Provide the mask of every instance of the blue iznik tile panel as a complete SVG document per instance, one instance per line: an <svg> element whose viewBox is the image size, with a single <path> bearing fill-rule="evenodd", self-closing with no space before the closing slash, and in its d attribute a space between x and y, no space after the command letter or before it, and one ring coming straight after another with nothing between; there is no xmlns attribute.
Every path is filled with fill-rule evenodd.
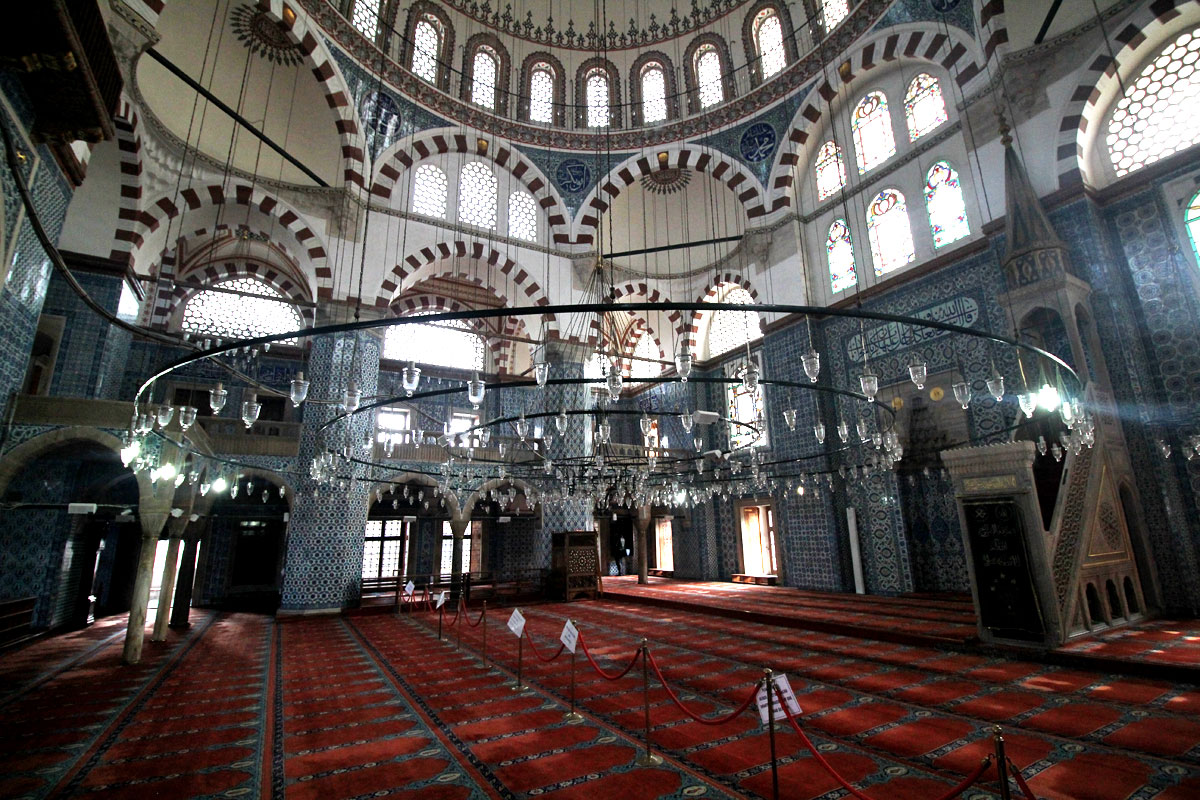
<svg viewBox="0 0 1200 800"><path fill-rule="evenodd" d="M814 82L794 93L765 112L756 116L750 121L698 140L699 144L712 147L733 157L745 165L758 179L763 186L768 186L770 173L780 142L786 140L793 119L798 109L815 83Z"/></svg>
<svg viewBox="0 0 1200 800"><path fill-rule="evenodd" d="M974 3L964 0L897 0L875 25L872 31L878 31L890 27L903 24L925 22L943 23L955 26L972 35L975 31Z"/></svg>
<svg viewBox="0 0 1200 800"><path fill-rule="evenodd" d="M131 335L113 326L87 307L61 277L55 274L51 278L42 314L62 316L66 321L58 349L50 393L56 396L79 397L116 398L120 385L115 366L124 367L122 354L117 352L121 343L128 344ZM75 276L89 296L112 313L116 312L121 292L122 279L118 277L83 273Z"/></svg>
<svg viewBox="0 0 1200 800"><path fill-rule="evenodd" d="M557 189L572 217L576 216L586 196L610 171L639 153L635 152L623 152L601 153L582 151L567 152L529 147L521 147L519 152L535 164Z"/></svg>

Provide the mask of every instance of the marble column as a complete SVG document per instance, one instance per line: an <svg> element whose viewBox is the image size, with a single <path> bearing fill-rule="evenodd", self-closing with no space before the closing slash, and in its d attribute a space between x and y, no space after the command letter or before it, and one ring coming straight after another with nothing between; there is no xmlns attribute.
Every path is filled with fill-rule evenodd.
<svg viewBox="0 0 1200 800"><path fill-rule="evenodd" d="M189 618L195 580L197 552L201 535L200 531L204 524L198 521L188 527L184 537L183 554L178 574L169 625L173 628L182 629L190 626Z"/></svg>
<svg viewBox="0 0 1200 800"><path fill-rule="evenodd" d="M637 532L635 543L637 549L638 579L638 584L648 584L648 538L651 520L651 506L643 505L638 507L634 522Z"/></svg>
<svg viewBox="0 0 1200 800"><path fill-rule="evenodd" d="M167 524L168 536L168 547L161 574L159 600L151 640L156 642L165 641L171 606L174 598L181 540L189 523L189 516L185 514L179 517L170 519Z"/></svg>
<svg viewBox="0 0 1200 800"><path fill-rule="evenodd" d="M456 599L462 587L462 555L465 533L470 523L470 519L453 517L450 522L453 537L452 554L452 594Z"/></svg>
<svg viewBox="0 0 1200 800"><path fill-rule="evenodd" d="M157 544L161 532L170 517L170 494L165 501L152 495L139 506L139 519L142 529L141 548L136 572L122 659L124 663L132 665L140 662L143 646L149 596Z"/></svg>
<svg viewBox="0 0 1200 800"><path fill-rule="evenodd" d="M282 613L345 609L359 602L364 535L369 504L370 482L363 479L361 466L352 471L339 456L337 473L346 479L345 487L332 489L305 478L297 481L289 525L281 604ZM352 378L365 398L377 393L380 342L371 332L323 336L314 343L309 360L310 397L319 400L341 400ZM313 458L328 448L340 453L347 443L356 459L365 456L361 443L373 429L373 412L361 413L322 431L321 425L340 413L336 404L305 404L297 465L306 475Z"/></svg>

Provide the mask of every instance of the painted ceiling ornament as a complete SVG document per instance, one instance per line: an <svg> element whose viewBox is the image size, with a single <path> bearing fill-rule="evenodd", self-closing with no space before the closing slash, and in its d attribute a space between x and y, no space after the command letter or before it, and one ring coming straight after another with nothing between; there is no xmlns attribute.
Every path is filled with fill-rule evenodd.
<svg viewBox="0 0 1200 800"><path fill-rule="evenodd" d="M691 171L684 168L671 168L652 171L641 178L642 188L653 193L663 195L678 193L686 188L691 178Z"/></svg>
<svg viewBox="0 0 1200 800"><path fill-rule="evenodd" d="M283 28L264 11L244 4L235 8L231 13L230 25L237 39L252 52L274 63L286 66L298 66L302 60L302 54L297 45L290 40Z"/></svg>

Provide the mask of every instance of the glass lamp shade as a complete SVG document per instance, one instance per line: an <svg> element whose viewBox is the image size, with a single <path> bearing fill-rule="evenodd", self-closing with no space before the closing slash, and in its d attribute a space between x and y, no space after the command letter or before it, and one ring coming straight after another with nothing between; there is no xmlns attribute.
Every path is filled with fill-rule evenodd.
<svg viewBox="0 0 1200 800"><path fill-rule="evenodd" d="M304 378L304 372L299 372L296 378L290 382L290 397L293 407L297 407L307 399L310 386L310 382Z"/></svg>
<svg viewBox="0 0 1200 800"><path fill-rule="evenodd" d="M478 409L484 398L486 390L486 385L479 377L477 371L468 383L468 400L472 403L473 409Z"/></svg>
<svg viewBox="0 0 1200 800"><path fill-rule="evenodd" d="M1018 395L1018 403L1022 411L1027 418L1032 418L1037 405L1037 396L1035 392L1029 391Z"/></svg>
<svg viewBox="0 0 1200 800"><path fill-rule="evenodd" d="M693 443L696 451L699 452L703 450L704 444L702 436L697 436L693 438Z"/></svg>
<svg viewBox="0 0 1200 800"><path fill-rule="evenodd" d="M964 410L968 409L970 400L970 385L963 381L953 383L952 388L953 394L956 400Z"/></svg>
<svg viewBox="0 0 1200 800"><path fill-rule="evenodd" d="M1056 462L1061 462L1063 456L1063 452L1059 445L1056 443L1051 446L1050 450L1053 457ZM1169 452L1168 455L1169 458Z"/></svg>
<svg viewBox="0 0 1200 800"><path fill-rule="evenodd" d="M1061 400L1057 389L1049 384L1045 382L1037 394L1037 404L1047 411L1053 411L1057 409Z"/></svg>
<svg viewBox="0 0 1200 800"><path fill-rule="evenodd" d="M826 433L825 426L823 422L816 422L813 427L814 436L819 445L825 443Z"/></svg>
<svg viewBox="0 0 1200 800"><path fill-rule="evenodd" d="M998 402L1002 401L1005 391L1005 381L1002 375L994 375L986 380L986 384L989 394Z"/></svg>
<svg viewBox="0 0 1200 800"><path fill-rule="evenodd" d="M689 434L692 430L694 425L694 418L691 412L687 412L678 416L685 432Z"/></svg>
<svg viewBox="0 0 1200 800"><path fill-rule="evenodd" d="M544 473L548 475L552 474L553 470L553 463L551 459L547 458L544 460L543 467Z"/></svg>
<svg viewBox="0 0 1200 800"><path fill-rule="evenodd" d="M796 422L796 409L785 409L782 413L784 420L790 431L794 431Z"/></svg>
<svg viewBox="0 0 1200 800"><path fill-rule="evenodd" d="M694 361L693 357L685 345L676 355L674 360L677 372L682 382L686 382L691 372Z"/></svg>
<svg viewBox="0 0 1200 800"><path fill-rule="evenodd" d="M209 393L210 407L214 415L219 413L225 407L228 396L228 392L221 383L218 383L215 388L211 389Z"/></svg>
<svg viewBox="0 0 1200 800"><path fill-rule="evenodd" d="M206 496L212 488L212 484L206 479L201 481L199 485L201 496Z"/></svg>
<svg viewBox="0 0 1200 800"><path fill-rule="evenodd" d="M615 402L619 399L623 385L623 379L620 370L617 366L613 365L609 370L606 379L606 385L609 397L611 401Z"/></svg>
<svg viewBox="0 0 1200 800"><path fill-rule="evenodd" d="M868 399L873 401L878 393L879 385L879 380L878 376L870 372L864 371L860 376L860 385L863 393Z"/></svg>
<svg viewBox="0 0 1200 800"><path fill-rule="evenodd" d="M180 408L179 422L182 431L187 431L195 423L198 413L196 408L191 406L184 406Z"/></svg>
<svg viewBox="0 0 1200 800"><path fill-rule="evenodd" d="M241 418L246 428L250 429L257 420L261 411L261 403L258 403L252 394L250 398L242 403L241 414Z"/></svg>
<svg viewBox="0 0 1200 800"><path fill-rule="evenodd" d="M1059 410L1060 416L1063 422L1069 429L1074 427L1076 420L1076 413L1073 401L1067 400L1061 403Z"/></svg>
<svg viewBox="0 0 1200 800"><path fill-rule="evenodd" d="M868 423L865 418L859 418L856 424L856 432L860 441L865 443L871 440L871 435Z"/></svg>
<svg viewBox="0 0 1200 800"><path fill-rule="evenodd" d="M844 444L848 442L849 436L849 424L843 419L837 423L836 430L840 441Z"/></svg>
<svg viewBox="0 0 1200 800"><path fill-rule="evenodd" d="M523 413L515 424L515 429L519 439L524 442L528 436L529 424Z"/></svg>
<svg viewBox="0 0 1200 800"><path fill-rule="evenodd" d="M918 390L923 389L925 381L927 377L927 366L925 362L919 362L909 366L910 379Z"/></svg>
<svg viewBox="0 0 1200 800"><path fill-rule="evenodd" d="M533 373L536 384L540 387L544 387L549 377L550 370L549 363L540 360L533 365Z"/></svg>
<svg viewBox="0 0 1200 800"><path fill-rule="evenodd" d="M1039 435L1035 444L1038 453L1043 456L1046 455L1048 447L1046 440L1043 435Z"/></svg>
<svg viewBox="0 0 1200 800"><path fill-rule="evenodd" d="M355 413L361 404L362 394L355 381L351 381L346 390L344 395L342 404L343 408L346 413Z"/></svg>
<svg viewBox="0 0 1200 800"><path fill-rule="evenodd" d="M649 470L653 470L656 468L658 459L656 455L651 454L647 456L647 467Z"/></svg>
<svg viewBox="0 0 1200 800"><path fill-rule="evenodd" d="M568 429L569 419L565 410L563 410L555 417L555 426L560 436L565 435Z"/></svg>
<svg viewBox="0 0 1200 800"><path fill-rule="evenodd" d="M261 495L261 499L264 504L268 502L269 498L269 492L267 489L263 489Z"/></svg>
<svg viewBox="0 0 1200 800"><path fill-rule="evenodd" d="M757 366L752 360L746 367L743 377L743 383L747 390L751 392L755 392L759 385L759 371Z"/></svg>
<svg viewBox="0 0 1200 800"><path fill-rule="evenodd" d="M817 382L820 370L820 353L814 349L811 349L801 357L802 365L805 373L812 383Z"/></svg>
<svg viewBox="0 0 1200 800"><path fill-rule="evenodd" d="M484 427L479 432L479 440L482 447L487 447L491 438L491 429Z"/></svg>
<svg viewBox="0 0 1200 800"><path fill-rule="evenodd" d="M639 423L641 432L642 432L643 436L649 436L653 429L653 420L645 412L640 419Z"/></svg>
<svg viewBox="0 0 1200 800"><path fill-rule="evenodd" d="M611 424L606 421L601 421L597 426L597 439L599 443L604 444L608 443L611 435Z"/></svg>
<svg viewBox="0 0 1200 800"><path fill-rule="evenodd" d="M240 490L238 481L235 481L229 485L229 492L231 498L236 499Z"/></svg>
<svg viewBox="0 0 1200 800"><path fill-rule="evenodd" d="M161 428L166 428L170 423L173 417L174 411L174 407L169 405L164 405L159 407L156 417L158 426Z"/></svg>
<svg viewBox="0 0 1200 800"><path fill-rule="evenodd" d="M417 366L415 362L410 362L408 366L403 369L401 374L402 382L402 387L409 398L418 390L421 373L421 369Z"/></svg>

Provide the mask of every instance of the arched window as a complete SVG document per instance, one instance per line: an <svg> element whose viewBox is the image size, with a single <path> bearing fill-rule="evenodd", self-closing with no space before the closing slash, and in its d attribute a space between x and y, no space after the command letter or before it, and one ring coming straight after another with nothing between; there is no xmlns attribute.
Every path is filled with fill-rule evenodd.
<svg viewBox="0 0 1200 800"><path fill-rule="evenodd" d="M722 79L721 59L715 46L711 45L704 45L697 49L694 58L694 66L700 106L704 108L720 103L724 100L724 89Z"/></svg>
<svg viewBox="0 0 1200 800"><path fill-rule="evenodd" d="M832 30L835 27L849 14L849 0L822 0L821 9L822 20L826 31Z"/></svg>
<svg viewBox="0 0 1200 800"><path fill-rule="evenodd" d="M509 236L528 241L535 241L537 237L537 221L536 204L532 194L523 190L517 190L510 193L508 208L508 228Z"/></svg>
<svg viewBox="0 0 1200 800"><path fill-rule="evenodd" d="M471 101L480 106L489 109L495 109L496 93L496 81L499 63L499 59L491 48L481 45L476 51L473 59L472 70Z"/></svg>
<svg viewBox="0 0 1200 800"><path fill-rule="evenodd" d="M413 185L411 210L416 213L441 219L446 218L448 181L444 172L437 166L430 164L419 165L416 171Z"/></svg>
<svg viewBox="0 0 1200 800"><path fill-rule="evenodd" d="M498 181L489 166L482 162L474 161L465 165L460 174L458 205L458 217L460 222L494 230L496 225Z"/></svg>
<svg viewBox="0 0 1200 800"><path fill-rule="evenodd" d="M555 78L553 68L547 62L539 62L531 69L529 90L530 96L530 121L548 123L553 122L553 103L555 84Z"/></svg>
<svg viewBox="0 0 1200 800"><path fill-rule="evenodd" d="M354 0L351 12L351 24L365 36L372 41L376 39L378 32L380 8L380 0Z"/></svg>
<svg viewBox="0 0 1200 800"><path fill-rule="evenodd" d="M867 216L868 230L876 275L881 276L911 262L916 256L904 196L896 190L887 189L881 192L870 203Z"/></svg>
<svg viewBox="0 0 1200 800"><path fill-rule="evenodd" d="M957 172L946 161L939 161L932 166L927 174L927 180L925 190L925 201L935 249L970 235L970 231L961 187Z"/></svg>
<svg viewBox="0 0 1200 800"><path fill-rule="evenodd" d="M910 141L914 141L920 137L930 132L948 120L948 115L939 81L928 73L923 73L916 76L909 84L905 98L905 112Z"/></svg>
<svg viewBox="0 0 1200 800"><path fill-rule="evenodd" d="M710 358L726 353L758 337L761 332L758 313L752 310L743 312L723 310L713 312L708 331L708 354ZM716 300L721 303L753 305L754 299L745 288L735 285Z"/></svg>
<svg viewBox="0 0 1200 800"><path fill-rule="evenodd" d="M846 172L841 149L834 141L830 140L823 145L818 152L815 167L815 171L818 200L823 200L833 195L846 184Z"/></svg>
<svg viewBox="0 0 1200 800"><path fill-rule="evenodd" d="M832 292L837 293L853 287L857 284L856 266L852 240L849 228L844 219L837 219L830 226L826 242L827 260Z"/></svg>
<svg viewBox="0 0 1200 800"><path fill-rule="evenodd" d="M1122 176L1194 145L1200 143L1200 127L1192 116L1200 99L1200 30L1195 29L1179 36L1146 67L1118 102L1109 125L1106 142L1116 174Z"/></svg>
<svg viewBox="0 0 1200 800"><path fill-rule="evenodd" d="M633 358L629 361L628 375L631 380L641 380L657 377L662 373L663 367L660 362L663 358L662 353L652 335L647 331L643 331L639 337L632 352Z"/></svg>
<svg viewBox="0 0 1200 800"><path fill-rule="evenodd" d="M389 327L385 335L382 356L387 359L402 361L413 361L423 364L473 370L483 370L485 366L485 344L482 336L476 333L463 320L445 320L440 322L397 325Z"/></svg>
<svg viewBox="0 0 1200 800"><path fill-rule="evenodd" d="M642 106L643 122L649 123L661 121L667 119L666 86L665 73L662 64L658 62L651 62L642 69L640 78L641 82Z"/></svg>
<svg viewBox="0 0 1200 800"><path fill-rule="evenodd" d="M202 289L192 296L184 310L182 330L197 336L230 339L248 338L288 332L304 327L303 320L298 310L275 289L261 280L245 277L221 281L213 285L212 289ZM296 339L288 339L284 344L296 344Z"/></svg>
<svg viewBox="0 0 1200 800"><path fill-rule="evenodd" d="M895 145L891 121L886 97L881 91L874 91L864 96L853 112L852 125L858 167L861 174L888 160L895 152Z"/></svg>
<svg viewBox="0 0 1200 800"><path fill-rule="evenodd" d="M755 41L760 62L761 75L763 79L769 78L782 71L786 65L786 53L784 47L782 27L779 16L775 9L769 8L760 12L755 23Z"/></svg>
<svg viewBox="0 0 1200 800"><path fill-rule="evenodd" d="M431 15L423 15L416 24L414 30L411 69L415 75L432 84L437 84L438 72L438 62L442 46L442 34L440 22Z"/></svg>
<svg viewBox="0 0 1200 800"><path fill-rule="evenodd" d="M588 127L607 127L610 123L610 95L609 76L602 70L597 69L589 73L586 79L586 97L587 115L586 119Z"/></svg>
<svg viewBox="0 0 1200 800"><path fill-rule="evenodd" d="M1191 200L1185 214L1185 223L1198 265L1200 265L1200 193L1197 193Z"/></svg>

